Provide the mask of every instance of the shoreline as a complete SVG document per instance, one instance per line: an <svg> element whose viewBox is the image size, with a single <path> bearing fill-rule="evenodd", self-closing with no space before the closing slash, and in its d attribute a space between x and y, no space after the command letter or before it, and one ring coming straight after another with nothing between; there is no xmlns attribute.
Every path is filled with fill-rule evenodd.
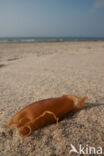
<svg viewBox="0 0 104 156"><path fill-rule="evenodd" d="M0 38L0 43L5 43L3 44L8 43L6 44L11 43L9 44L14 43L43 43L41 42L45 43L44 42L48 43L53 42L53 43L58 42L88 42L92 41L90 42L97 41L104 41L104 37L65 37L59 36L61 37L8 37Z"/></svg>
<svg viewBox="0 0 104 156"><path fill-rule="evenodd" d="M45 43L43 44L48 43L46 44L51 43L95 43L93 42L98 43L96 42L100 43L98 42L104 42L104 40L93 40L89 41L85 40L87 41L41 41L37 42L39 41L33 42L24 42L10 43L0 43L0 45L10 45L8 44L12 45L13 43L13 45L22 44L38 44Z"/></svg>

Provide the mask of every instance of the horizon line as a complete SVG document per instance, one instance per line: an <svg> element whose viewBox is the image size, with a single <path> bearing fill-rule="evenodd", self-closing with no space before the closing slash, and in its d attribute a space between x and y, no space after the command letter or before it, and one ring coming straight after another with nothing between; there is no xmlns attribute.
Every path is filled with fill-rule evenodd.
<svg viewBox="0 0 104 156"><path fill-rule="evenodd" d="M104 38L104 37L100 36L4 36L0 37L1 38Z"/></svg>

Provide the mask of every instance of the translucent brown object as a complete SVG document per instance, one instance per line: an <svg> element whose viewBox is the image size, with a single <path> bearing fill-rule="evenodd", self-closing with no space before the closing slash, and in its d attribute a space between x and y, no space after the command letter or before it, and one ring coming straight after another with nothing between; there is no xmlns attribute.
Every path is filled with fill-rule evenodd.
<svg viewBox="0 0 104 156"><path fill-rule="evenodd" d="M68 114L72 112L76 112L77 111L81 108L83 107L84 103L87 98L87 96L83 97L85 98L80 98L75 96L69 95L63 95L63 96L55 98L51 98L38 101L31 104L25 107L15 114L9 122L8 125L11 128L19 128L19 134L24 136L28 136L32 133L31 132L46 125L56 122L58 123L58 120L60 120Z"/></svg>

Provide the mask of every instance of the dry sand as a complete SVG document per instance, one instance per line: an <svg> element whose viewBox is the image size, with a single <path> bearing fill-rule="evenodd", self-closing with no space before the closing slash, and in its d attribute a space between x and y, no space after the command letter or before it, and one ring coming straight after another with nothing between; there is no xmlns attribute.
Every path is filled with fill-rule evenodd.
<svg viewBox="0 0 104 156"><path fill-rule="evenodd" d="M77 149L79 144L81 144L86 147L86 145L98 147L98 146L102 146L104 153L104 42L73 42L67 43L61 42L59 43L45 43L23 44L18 44L0 45L0 156L43 156L49 156L62 155L69 156L70 148L70 144L73 144ZM88 99L86 103L87 108L80 111L74 115L67 118L60 122L60 129L57 129L55 124L50 125L34 132L30 137L24 138L18 135L18 129L10 130L8 127L8 120L19 110L28 104L40 99L59 96L63 94L73 94L79 96L83 96L87 95ZM72 155L74 156L74 152Z"/></svg>

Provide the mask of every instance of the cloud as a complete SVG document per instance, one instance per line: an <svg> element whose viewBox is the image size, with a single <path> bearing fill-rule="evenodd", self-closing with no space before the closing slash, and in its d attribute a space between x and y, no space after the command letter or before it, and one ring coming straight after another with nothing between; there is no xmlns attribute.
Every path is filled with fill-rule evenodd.
<svg viewBox="0 0 104 156"><path fill-rule="evenodd" d="M95 0L95 2L94 7L97 8L104 7L104 0Z"/></svg>

